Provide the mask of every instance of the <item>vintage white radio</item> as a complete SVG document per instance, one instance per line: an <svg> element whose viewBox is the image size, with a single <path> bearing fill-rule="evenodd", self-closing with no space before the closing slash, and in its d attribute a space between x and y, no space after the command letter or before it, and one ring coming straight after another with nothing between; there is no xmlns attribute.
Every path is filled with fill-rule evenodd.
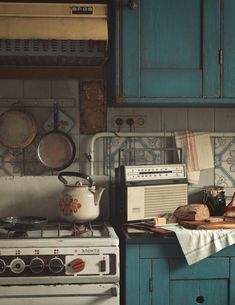
<svg viewBox="0 0 235 305"><path fill-rule="evenodd" d="M118 214L120 219L125 222L150 219L161 216L167 213L171 213L179 206L188 204L188 187L186 175L186 168L184 164L173 164L161 165L157 165L139 165L121 166L116 169L116 218Z"/></svg>

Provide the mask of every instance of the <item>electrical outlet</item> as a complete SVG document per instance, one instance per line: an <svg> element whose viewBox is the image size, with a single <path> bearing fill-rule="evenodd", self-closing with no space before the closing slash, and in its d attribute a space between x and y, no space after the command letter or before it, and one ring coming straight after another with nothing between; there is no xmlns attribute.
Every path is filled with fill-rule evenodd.
<svg viewBox="0 0 235 305"><path fill-rule="evenodd" d="M146 116L142 115L116 115L112 117L112 127L118 128L119 126L120 128L121 129L129 129L131 126L135 128L144 128L146 123ZM133 122L132 126L131 123L131 119Z"/></svg>

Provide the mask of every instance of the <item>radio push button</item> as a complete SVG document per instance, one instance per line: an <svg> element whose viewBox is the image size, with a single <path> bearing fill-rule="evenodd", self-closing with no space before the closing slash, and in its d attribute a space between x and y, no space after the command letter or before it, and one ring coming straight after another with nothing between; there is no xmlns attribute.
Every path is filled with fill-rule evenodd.
<svg viewBox="0 0 235 305"><path fill-rule="evenodd" d="M19 258L16 258L12 260L10 264L10 268L12 272L18 274L23 272L25 268L25 264L23 260Z"/></svg>

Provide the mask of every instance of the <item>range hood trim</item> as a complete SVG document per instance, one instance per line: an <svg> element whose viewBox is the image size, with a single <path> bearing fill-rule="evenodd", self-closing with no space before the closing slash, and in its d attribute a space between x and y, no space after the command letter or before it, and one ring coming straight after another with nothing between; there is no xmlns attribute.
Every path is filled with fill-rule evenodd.
<svg viewBox="0 0 235 305"><path fill-rule="evenodd" d="M42 22L41 18L29 18L7 17L0 17L0 39L44 39L53 40L51 39L60 40L108 40L108 34L107 23L105 20L101 19L94 21L95 20L76 19L72 19L74 18L63 20L66 18L44 18L44 21Z"/></svg>
<svg viewBox="0 0 235 305"><path fill-rule="evenodd" d="M34 39L77 40L103 40L108 41L107 10L107 4L73 4L23 3L0 3L0 39ZM92 14L77 14L73 15L71 11L74 7L79 8L92 8ZM20 12L24 8L24 13ZM38 7L42 9L38 11Z"/></svg>
<svg viewBox="0 0 235 305"><path fill-rule="evenodd" d="M107 4L89 3L82 3L78 4L74 3L51 3L33 2L35 3L29 2L16 2L12 3L6 2L0 2L0 16L6 17L7 16L30 17L54 17L83 18L87 18L88 15L91 18L107 18ZM73 10L75 10L78 8L91 9L91 12L86 14L85 13L81 14L73 14Z"/></svg>

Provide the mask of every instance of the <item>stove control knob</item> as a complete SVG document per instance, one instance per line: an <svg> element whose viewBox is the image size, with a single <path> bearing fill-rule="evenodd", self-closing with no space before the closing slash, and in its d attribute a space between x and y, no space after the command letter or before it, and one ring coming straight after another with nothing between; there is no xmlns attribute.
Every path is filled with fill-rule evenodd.
<svg viewBox="0 0 235 305"><path fill-rule="evenodd" d="M4 272L6 268L6 264L5 264L4 260L0 259L0 274Z"/></svg>
<svg viewBox="0 0 235 305"><path fill-rule="evenodd" d="M64 269L64 265L62 260L60 258L54 257L56 258L52 258L49 262L49 265L48 266L51 272L55 273L59 273L60 272Z"/></svg>
<svg viewBox="0 0 235 305"><path fill-rule="evenodd" d="M79 273L80 272L85 268L85 261L81 260L83 259L78 258L74 259L71 263L70 261L70 267L72 268L73 272Z"/></svg>
<svg viewBox="0 0 235 305"><path fill-rule="evenodd" d="M37 273L37 274L42 272L44 268L44 263L42 259L39 258L35 258L31 260L30 265L30 269L33 273Z"/></svg>
<svg viewBox="0 0 235 305"><path fill-rule="evenodd" d="M23 260L19 258L16 258L12 260L10 264L10 268L12 272L18 274L23 272L25 268L25 264Z"/></svg>

